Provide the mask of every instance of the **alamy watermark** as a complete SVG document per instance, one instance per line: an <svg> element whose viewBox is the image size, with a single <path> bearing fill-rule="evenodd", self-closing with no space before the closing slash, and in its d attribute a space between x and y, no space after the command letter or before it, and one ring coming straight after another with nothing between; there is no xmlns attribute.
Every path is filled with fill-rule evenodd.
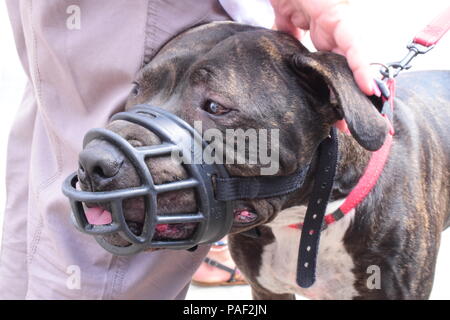
<svg viewBox="0 0 450 320"><path fill-rule="evenodd" d="M81 270L79 266L77 265L69 265L66 269L66 274L67 272L68 276L66 280L66 287L70 290L80 290L81 288Z"/></svg>
<svg viewBox="0 0 450 320"><path fill-rule="evenodd" d="M200 137L194 137L193 154L181 154L174 150L171 155L173 160L178 163L197 164L239 164L256 165L260 166L260 175L272 175L277 173L279 169L279 129L233 129L226 129L225 134L217 128L211 128L203 131L202 121L194 121L194 129L199 133ZM207 145L204 147L202 141L206 141Z"/></svg>
<svg viewBox="0 0 450 320"><path fill-rule="evenodd" d="M81 10L79 6L77 5L71 5L66 8L66 12L69 16L66 20L66 26L68 30L80 30L81 28Z"/></svg>
<svg viewBox="0 0 450 320"><path fill-rule="evenodd" d="M381 270L379 266L375 265L371 265L367 268L366 273L371 275L367 278L366 284L367 288L371 290L377 289L381 289Z"/></svg>

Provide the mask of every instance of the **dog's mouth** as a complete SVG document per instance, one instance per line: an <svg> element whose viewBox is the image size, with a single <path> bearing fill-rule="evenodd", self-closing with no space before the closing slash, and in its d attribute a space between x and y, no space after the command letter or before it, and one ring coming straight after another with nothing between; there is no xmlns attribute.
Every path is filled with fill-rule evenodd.
<svg viewBox="0 0 450 320"><path fill-rule="evenodd" d="M190 235L191 235L195 228L196 223L174 223L172 224L158 224L155 229L153 240L186 239ZM91 207L86 210L86 217L89 223L93 225L104 225L112 223L112 215L110 211L100 206L94 206L96 207ZM137 236L141 235L143 228L143 223L135 221L125 220L130 231Z"/></svg>
<svg viewBox="0 0 450 320"><path fill-rule="evenodd" d="M143 182L132 162L124 155L120 149L110 142L100 139L95 139L88 143L80 154L78 175L79 181L79 187L82 191L95 192L107 192L117 190L124 190L141 186ZM156 200L156 214L161 217L188 214L196 214L199 210L198 196L195 187L158 193ZM145 162L156 186L188 179L189 175L187 169L170 156L165 155L146 158ZM124 199L122 205L123 218L130 232L137 237L147 235L146 216L148 201L142 196ZM151 146L161 144L159 138L152 132L137 125L120 120L109 123L108 129L120 135L129 141L132 146ZM183 223L156 224L151 241L178 241L193 239L200 222L187 222ZM118 222L113 219L110 203L91 203L84 203L84 210L87 221L92 225L107 225ZM251 205L246 205L242 201L234 212L234 226L241 228L247 228L260 220ZM117 232L101 236L104 241L114 246L123 247L133 245L121 232Z"/></svg>
<svg viewBox="0 0 450 320"><path fill-rule="evenodd" d="M237 227L244 227L248 225L253 224L257 221L258 217L257 212L256 214L255 209L252 209L247 206L246 207L235 209L233 213L234 215L234 225Z"/></svg>
<svg viewBox="0 0 450 320"><path fill-rule="evenodd" d="M153 235L152 241L159 241L182 240L189 239L195 232L198 223L182 223L160 224L156 225ZM140 236L143 232L145 211L143 198L139 197L140 198L132 198L125 200L123 209L125 221L129 230L136 236ZM85 215L89 224L96 225L108 225L113 223L113 219L110 206L108 204L86 203L85 206ZM121 247L125 247L132 244L118 233L115 233L102 236L104 240L113 245ZM157 249L151 249L152 252Z"/></svg>
<svg viewBox="0 0 450 320"><path fill-rule="evenodd" d="M197 223L183 223L161 224L156 225L153 236L152 241L184 240L189 238L194 234L197 227ZM141 236L144 226L144 216L143 199L139 198L133 198L124 201L124 211L125 221L130 231L137 236ZM89 224L94 225L107 225L113 223L113 218L109 204L86 203L85 206L85 215ZM234 217L234 225L237 227L245 227L253 224L257 221L258 217L254 210L247 206L241 208L235 209L233 213ZM113 245L123 247L131 245L131 243L117 233L102 236L107 242ZM151 249L152 251L157 249Z"/></svg>

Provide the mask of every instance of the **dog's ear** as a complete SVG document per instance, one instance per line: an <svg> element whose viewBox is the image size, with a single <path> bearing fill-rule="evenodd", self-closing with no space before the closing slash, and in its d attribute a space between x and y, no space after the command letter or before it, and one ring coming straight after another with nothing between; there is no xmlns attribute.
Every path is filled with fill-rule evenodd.
<svg viewBox="0 0 450 320"><path fill-rule="evenodd" d="M370 101L360 90L355 83L351 70L350 70L344 57L336 54L323 52L317 52L313 53L300 53L292 56L292 64L295 71L299 78L300 84L309 97L310 102L326 109L328 113L332 113L331 121L335 121L341 119L345 119L352 135L358 143L366 149L372 151L378 150L383 145L388 129L387 123Z"/></svg>

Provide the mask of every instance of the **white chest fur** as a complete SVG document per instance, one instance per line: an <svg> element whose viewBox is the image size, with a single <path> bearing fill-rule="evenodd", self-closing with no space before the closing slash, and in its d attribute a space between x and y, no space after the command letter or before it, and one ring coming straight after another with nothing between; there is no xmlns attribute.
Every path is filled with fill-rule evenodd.
<svg viewBox="0 0 450 320"><path fill-rule="evenodd" d="M272 292L281 294L288 293L295 293L311 299L350 299L358 294L353 285L355 280L352 270L354 266L353 260L344 247L343 238L354 215L354 209L344 217L331 225L322 232L317 260L316 275L316 281L310 288L304 289L296 285L296 273L299 244L301 230L287 227L288 225L303 222L307 207L297 206L286 209L279 213L276 219L266 226L270 227L275 237L275 242L265 246L262 256L262 264L258 278L258 282L264 287ZM344 199L329 203L326 212L331 213L343 203Z"/></svg>

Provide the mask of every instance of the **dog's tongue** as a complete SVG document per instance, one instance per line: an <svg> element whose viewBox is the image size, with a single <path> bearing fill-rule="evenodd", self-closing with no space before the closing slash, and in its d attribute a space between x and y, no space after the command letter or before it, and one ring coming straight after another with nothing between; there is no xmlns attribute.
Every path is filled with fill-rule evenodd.
<svg viewBox="0 0 450 320"><path fill-rule="evenodd" d="M99 207L91 207L93 208L88 208L85 212L86 217L89 223L93 225L101 225L110 224L112 221L112 217L110 212Z"/></svg>
<svg viewBox="0 0 450 320"><path fill-rule="evenodd" d="M234 218L236 222L243 223L248 223L252 222L256 220L257 216L256 214L250 211L246 210L235 210L234 214Z"/></svg>

